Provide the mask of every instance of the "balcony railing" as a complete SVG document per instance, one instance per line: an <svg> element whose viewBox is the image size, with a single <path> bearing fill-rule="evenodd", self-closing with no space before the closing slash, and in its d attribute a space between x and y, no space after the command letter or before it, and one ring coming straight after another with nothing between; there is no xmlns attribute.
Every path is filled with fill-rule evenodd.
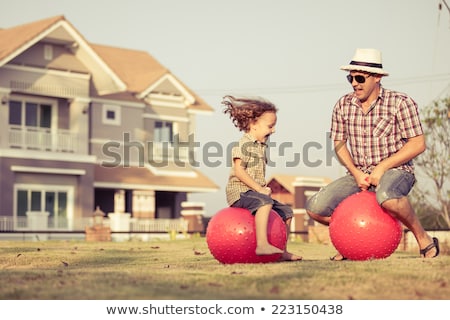
<svg viewBox="0 0 450 320"><path fill-rule="evenodd" d="M79 218L71 220L65 218L57 217L59 218L47 217L45 225L42 224L37 227L33 228L30 224L30 220L26 217L22 217L0 216L0 232L27 231L25 230L34 231L78 231L84 231L86 226L90 226L93 222L93 218L88 217L84 218Z"/></svg>
<svg viewBox="0 0 450 320"><path fill-rule="evenodd" d="M39 232L46 231L50 232L55 231L61 232L64 231L77 231L84 232L86 227L91 227L94 222L93 217L87 217L70 219L62 218L48 217L45 224L38 227L32 227L28 217L22 217L0 216L0 232L41 231ZM123 231L132 233L134 232L165 233L173 230L179 232L188 232L188 221L182 218L176 219L147 219L131 218L127 224ZM110 226L110 219L106 218L102 221L104 226ZM111 231L116 231L113 227Z"/></svg>
<svg viewBox="0 0 450 320"><path fill-rule="evenodd" d="M157 162L165 159L169 159L174 161L189 162L189 152L193 150L189 150L189 145L175 146L166 142L150 142L151 150L149 155L151 159ZM191 145L191 149L193 148Z"/></svg>
<svg viewBox="0 0 450 320"><path fill-rule="evenodd" d="M10 149L11 148L32 150L43 151L60 152L75 153L79 152L79 142L78 135L68 130L60 129L56 130L52 130L48 128L31 127L21 126L9 126L9 134L8 140Z"/></svg>

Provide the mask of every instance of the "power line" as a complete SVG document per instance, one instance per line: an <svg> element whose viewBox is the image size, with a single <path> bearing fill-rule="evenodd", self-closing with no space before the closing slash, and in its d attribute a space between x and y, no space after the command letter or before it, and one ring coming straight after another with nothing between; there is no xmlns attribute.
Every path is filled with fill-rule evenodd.
<svg viewBox="0 0 450 320"><path fill-rule="evenodd" d="M322 92L348 89L348 84L344 82L337 84L319 84L300 86L269 87L238 88L221 88L223 89L213 88L195 89L194 91L204 96L220 95L226 92L233 92L237 94L242 93L275 94L295 94L313 92ZM446 73L440 74L418 76L394 79L396 78L392 78L388 79L389 85L402 85L418 83L436 82L450 80L450 73Z"/></svg>
<svg viewBox="0 0 450 320"><path fill-rule="evenodd" d="M448 96L450 92L450 82L441 92L437 94L435 99L432 100L437 100L442 98L444 96Z"/></svg>
<svg viewBox="0 0 450 320"><path fill-rule="evenodd" d="M441 81L450 80L450 73L444 74L446 73L443 74L427 75L422 76L410 77L407 78L397 79L390 81L390 84L400 85L416 83L436 82Z"/></svg>

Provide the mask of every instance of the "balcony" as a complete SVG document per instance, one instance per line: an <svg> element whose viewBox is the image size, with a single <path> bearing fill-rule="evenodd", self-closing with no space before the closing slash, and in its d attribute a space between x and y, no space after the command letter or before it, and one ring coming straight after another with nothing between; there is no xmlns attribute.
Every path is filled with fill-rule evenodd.
<svg viewBox="0 0 450 320"><path fill-rule="evenodd" d="M80 146L80 142L77 134L70 131L62 129L54 130L46 128L19 126L9 126L8 135L8 140L9 148L16 149L21 149L41 151L52 152L79 153L81 149Z"/></svg>

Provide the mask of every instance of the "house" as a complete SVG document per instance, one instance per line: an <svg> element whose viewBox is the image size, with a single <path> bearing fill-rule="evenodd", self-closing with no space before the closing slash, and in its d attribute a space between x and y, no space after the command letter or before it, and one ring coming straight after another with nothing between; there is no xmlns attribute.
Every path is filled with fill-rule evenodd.
<svg viewBox="0 0 450 320"><path fill-rule="evenodd" d="M290 175L276 174L269 178L267 185L272 189L272 198L289 205L294 209L304 209L305 204L307 199L321 188L331 182L331 179L324 177L316 177L304 176Z"/></svg>
<svg viewBox="0 0 450 320"><path fill-rule="evenodd" d="M180 219L181 206L190 192L217 192L218 187L192 165L194 154L192 146L195 132L195 120L198 115L211 114L213 109L165 67L146 52L91 43L62 15L1 30L0 31L0 230L40 229L71 230L83 230L87 220L92 218L95 208L99 207L107 215L111 213L127 213L136 219ZM39 225L44 215L47 225Z"/></svg>
<svg viewBox="0 0 450 320"><path fill-rule="evenodd" d="M313 177L277 174L268 179L267 185L272 189L272 198L273 198L292 207L294 213L294 217L291 223L291 232L300 234L304 241L311 241L313 236L318 238L316 230L320 230L321 233L324 233L320 226L316 227L314 221L310 220L306 213L305 206L307 199L321 188L331 182L331 179L324 177ZM320 239L324 237L324 235L320 235Z"/></svg>
<svg viewBox="0 0 450 320"><path fill-rule="evenodd" d="M297 177L298 176L292 175L277 174L270 177L267 181L267 186L271 188L272 192L272 198L278 201L288 205L294 208L294 202L295 194L294 182Z"/></svg>

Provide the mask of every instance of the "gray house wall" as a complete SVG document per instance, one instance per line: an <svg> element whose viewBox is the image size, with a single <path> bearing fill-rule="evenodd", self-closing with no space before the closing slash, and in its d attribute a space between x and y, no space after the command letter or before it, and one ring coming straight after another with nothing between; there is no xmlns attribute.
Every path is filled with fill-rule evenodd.
<svg viewBox="0 0 450 320"><path fill-rule="evenodd" d="M151 144L155 140L155 121L167 121L173 123L173 132L182 141L187 141L194 128L195 111L208 111L209 107L186 88L172 75L150 57L143 56L143 61L155 66L155 77L138 77L136 83L127 74L128 66L116 57L137 56L135 51L90 44L79 38L71 25L62 18L49 23L47 28L56 27L49 33L35 34L33 39L22 39L22 52L0 67L0 216L14 217L18 187L21 198L31 202L29 194L41 194L42 198L52 193L51 188L70 190L73 218L91 217L96 206L105 203L109 211L116 205L123 211L120 201L125 192L125 209L130 212L133 208L132 201L136 199L136 211L144 217L180 218L181 203L187 199L187 193L215 189L214 184L188 166L180 168L175 166L172 158L165 167L152 168L148 171L134 171L134 176L127 180L129 171L116 170L110 175L99 168L99 164L111 159L105 152L105 147L111 146L119 157L117 165L125 163L133 167L145 165ZM43 105L51 105L51 125L24 122L24 112L29 106L22 104L22 119L11 126L9 119L10 101L32 102ZM105 108L113 108L119 121L105 120ZM29 115L37 117L40 109L46 120L49 108L39 106ZM140 209L149 207L150 214ZM27 48L31 40L38 42ZM36 191L41 185L43 192ZM20 209L22 215L27 208ZM18 32L18 39L24 34ZM132 90L145 90L138 93Z"/></svg>

